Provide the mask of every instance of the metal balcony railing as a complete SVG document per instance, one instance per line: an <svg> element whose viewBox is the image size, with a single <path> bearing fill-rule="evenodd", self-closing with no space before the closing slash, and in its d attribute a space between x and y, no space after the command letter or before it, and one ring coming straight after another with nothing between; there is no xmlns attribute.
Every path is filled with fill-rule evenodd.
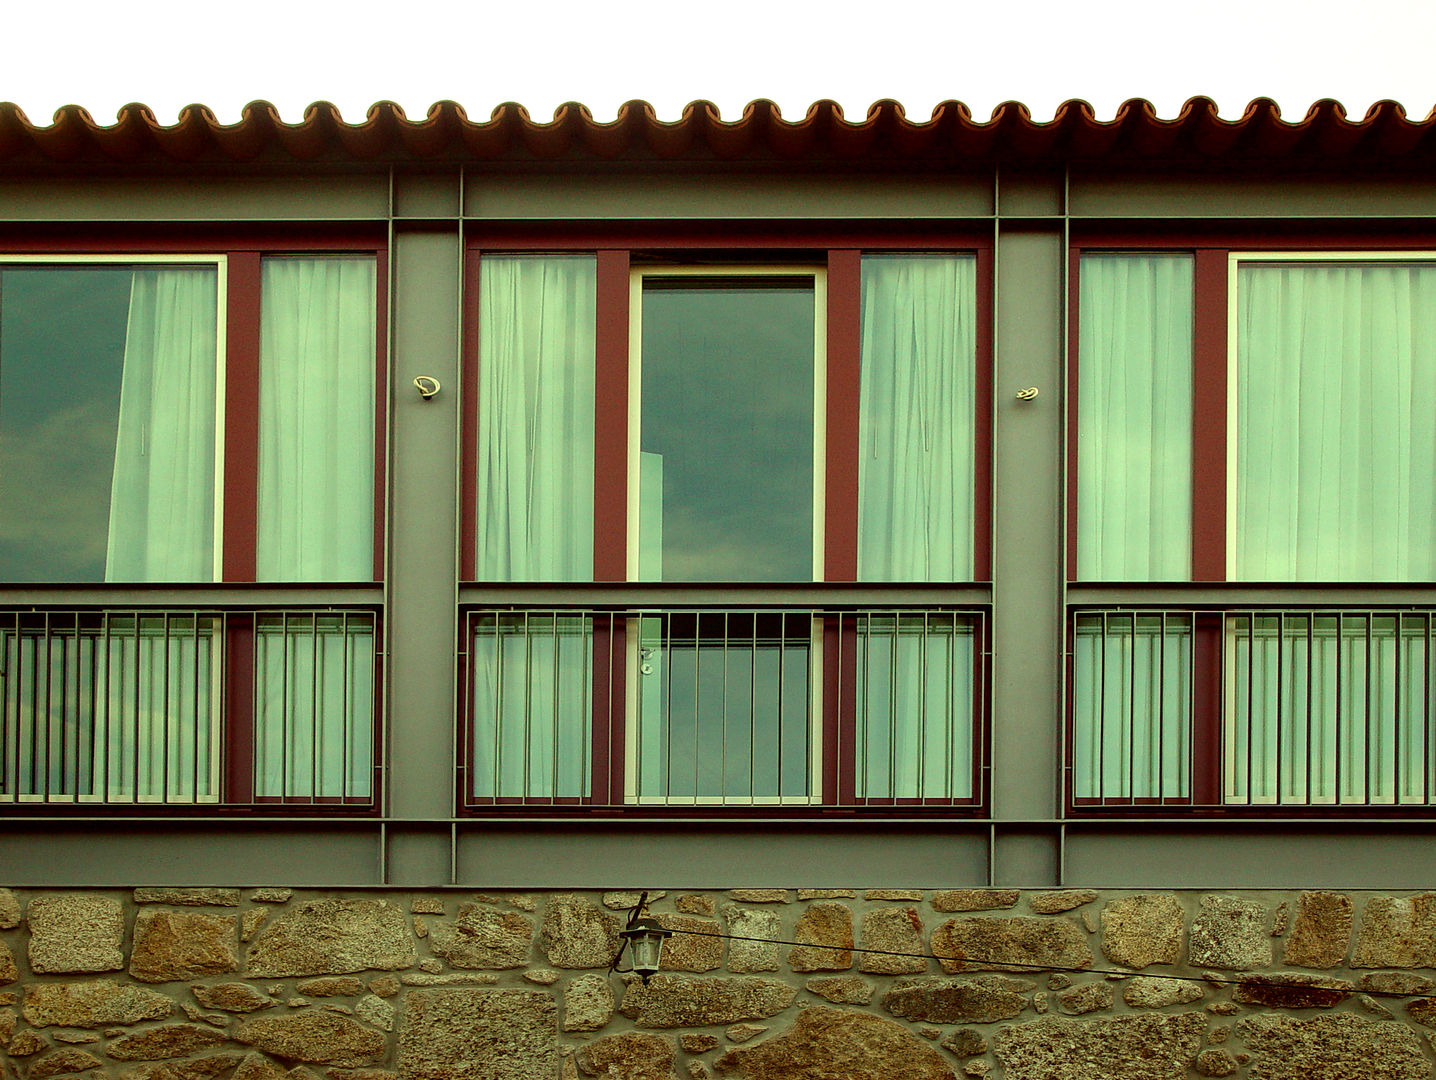
<svg viewBox="0 0 1436 1080"><path fill-rule="evenodd" d="M701 609L470 609L464 613L466 729L461 758L463 802L470 808L515 805L662 807L978 806L983 802L988 618L980 611Z"/></svg>
<svg viewBox="0 0 1436 1080"><path fill-rule="evenodd" d="M0 801L15 809L33 805L132 804L164 808L281 805L370 806L373 802L379 667L376 650L377 613L357 610L235 610L231 608L31 609L0 611Z"/></svg>
<svg viewBox="0 0 1436 1080"><path fill-rule="evenodd" d="M1432 690L1436 611L1401 609L1078 609L1072 610L1069 640L1068 798L1074 808L1171 805L1253 809L1272 808L1428 807L1436 801L1436 710Z"/></svg>

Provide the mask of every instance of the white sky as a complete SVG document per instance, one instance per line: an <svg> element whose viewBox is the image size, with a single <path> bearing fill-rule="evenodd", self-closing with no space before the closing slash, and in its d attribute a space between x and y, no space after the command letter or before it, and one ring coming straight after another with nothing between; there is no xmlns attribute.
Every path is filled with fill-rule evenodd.
<svg viewBox="0 0 1436 1080"><path fill-rule="evenodd" d="M79 103L106 124L124 102L143 101L167 124L187 102L207 103L224 122L234 122L246 101L269 99L293 122L311 100L333 100L352 123L377 99L395 99L411 117L422 116L433 101L452 97L480 120L502 100L520 101L540 120L566 99L584 101L599 119L611 119L622 101L643 97L671 120L690 99L712 99L730 120L753 98L770 97L793 119L815 99L834 98L856 118L877 98L895 97L918 119L947 97L963 100L981 120L1005 99L1023 100L1042 121L1067 97L1086 98L1104 120L1128 97L1148 97L1169 118L1194 94L1213 97L1224 116L1235 117L1253 96L1275 97L1289 119L1299 118L1314 99L1334 96L1358 119L1373 101L1392 97L1423 119L1436 103L1436 0L1067 0L897 0L822 4L772 0L582 2L558 0L523 7L515 3L353 0L344 5L254 0L225 4L194 0L78 0L46 6L0 1L4 54L0 67L0 99L17 102L34 123L44 123L62 103Z"/></svg>

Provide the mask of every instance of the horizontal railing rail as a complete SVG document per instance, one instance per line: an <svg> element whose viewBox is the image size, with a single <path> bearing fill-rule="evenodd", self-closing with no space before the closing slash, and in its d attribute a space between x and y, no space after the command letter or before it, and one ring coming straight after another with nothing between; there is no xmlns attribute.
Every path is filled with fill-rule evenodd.
<svg viewBox="0 0 1436 1080"><path fill-rule="evenodd" d="M375 807L380 658L378 608L343 606L321 608L226 606L186 607L0 608L0 812L121 805L160 812L257 808L337 810Z"/></svg>
<svg viewBox="0 0 1436 1080"><path fill-rule="evenodd" d="M1157 606L1072 607L1068 627L1067 792L1072 810L1190 807L1246 812L1424 809L1436 805L1436 609L1401 606L1310 606L1246 605L1221 608Z"/></svg>
<svg viewBox="0 0 1436 1080"><path fill-rule="evenodd" d="M459 802L468 809L620 807L634 810L685 807L698 811L760 806L795 812L826 808L981 807L985 802L989 647L986 609L894 606L878 609L816 607L634 606L527 607L512 605L462 608L463 728Z"/></svg>

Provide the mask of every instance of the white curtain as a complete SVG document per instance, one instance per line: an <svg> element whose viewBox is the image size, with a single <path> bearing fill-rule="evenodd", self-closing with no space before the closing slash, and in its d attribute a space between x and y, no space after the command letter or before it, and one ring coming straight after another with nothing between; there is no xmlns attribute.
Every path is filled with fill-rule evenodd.
<svg viewBox="0 0 1436 1080"><path fill-rule="evenodd" d="M539 800L586 797L589 793L592 705L595 692L592 619L579 613L528 613L480 617L473 625L471 643L474 676L473 711L472 795L482 798L522 798Z"/></svg>
<svg viewBox="0 0 1436 1080"><path fill-rule="evenodd" d="M3 790L6 798L42 802L203 802L219 800L219 741L215 653L218 625L212 617L180 614L75 616L38 626L0 630L0 655L10 686L3 698L4 725L10 736L4 749Z"/></svg>
<svg viewBox="0 0 1436 1080"><path fill-rule="evenodd" d="M960 616L938 613L892 613L857 617L857 796L878 799L969 799L973 796L974 635L974 623Z"/></svg>
<svg viewBox="0 0 1436 1080"><path fill-rule="evenodd" d="M1073 796L1079 799L1148 800L1188 798L1190 790L1192 659L1193 624L1190 615L1157 613L1141 614L1113 612L1077 615L1073 661Z"/></svg>
<svg viewBox="0 0 1436 1080"><path fill-rule="evenodd" d="M593 562L594 421L596 260L591 256L547 257L485 257L481 271L476 574L482 581L592 580Z"/></svg>
<svg viewBox="0 0 1436 1080"><path fill-rule="evenodd" d="M372 257L287 257L265 259L262 264L257 568L260 581L367 581L373 578L374 466L376 354L375 262Z"/></svg>
<svg viewBox="0 0 1436 1080"><path fill-rule="evenodd" d="M1424 803L1431 797L1426 785L1436 763L1428 722L1429 659L1432 647L1430 617L1423 614L1285 614L1231 616L1227 621L1224 790L1228 802L1268 804Z"/></svg>
<svg viewBox="0 0 1436 1080"><path fill-rule="evenodd" d="M1087 580L1187 580L1190 576L1191 526L1192 370L1193 263L1190 255L1121 255L1084 255L1080 265L1078 393L1077 564L1079 578Z"/></svg>
<svg viewBox="0 0 1436 1080"><path fill-rule="evenodd" d="M1234 576L1241 581L1404 581L1436 579L1436 293L1436 266L1421 264L1248 264L1238 270L1235 462L1236 506Z"/></svg>
<svg viewBox="0 0 1436 1080"><path fill-rule="evenodd" d="M215 561L214 518L216 458L216 270L208 268L135 269L128 317L111 496L106 568L106 581L196 582L213 580Z"/></svg>
<svg viewBox="0 0 1436 1080"><path fill-rule="evenodd" d="M863 257L858 548L858 578L870 581L964 581L973 578L974 522L975 261L972 257L882 255Z"/></svg>
<svg viewBox="0 0 1436 1080"><path fill-rule="evenodd" d="M255 752L255 797L325 800L371 796L374 696L374 623L372 615L361 613L312 614L307 612L258 616L255 627Z"/></svg>

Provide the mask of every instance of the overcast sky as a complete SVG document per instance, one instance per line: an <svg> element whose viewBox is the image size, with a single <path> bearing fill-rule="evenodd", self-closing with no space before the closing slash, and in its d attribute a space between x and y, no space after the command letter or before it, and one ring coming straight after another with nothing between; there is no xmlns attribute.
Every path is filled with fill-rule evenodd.
<svg viewBox="0 0 1436 1080"><path fill-rule="evenodd" d="M5 49L0 68L0 100L15 101L39 124L64 103L79 103L106 124L126 102L144 101L168 124L187 102L205 103L231 123L249 100L270 100L287 120L299 120L308 102L330 99L353 122L376 100L391 99L417 117L438 99L453 98L479 119L504 100L520 101L540 120L566 100L580 100L608 120L625 99L646 98L665 119L677 118L685 102L706 97L733 119L751 98L769 97L794 118L816 99L833 98L856 117L876 98L898 98L912 116L926 118L937 101L956 97L984 120L1002 100L1019 99L1045 120L1065 98L1085 98L1105 120L1128 97L1148 97L1168 117L1191 95L1209 95L1230 118L1255 96L1275 97L1288 118L1299 118L1316 98L1335 97L1357 118L1376 100L1392 98L1423 119L1436 103L1436 0L1089 0L1009 0L1005 4L931 0L830 4L761 0L690 3L661 0L436 3L432 0L330 4L255 0L226 4L196 0L80 1L46 6L0 1Z"/></svg>

